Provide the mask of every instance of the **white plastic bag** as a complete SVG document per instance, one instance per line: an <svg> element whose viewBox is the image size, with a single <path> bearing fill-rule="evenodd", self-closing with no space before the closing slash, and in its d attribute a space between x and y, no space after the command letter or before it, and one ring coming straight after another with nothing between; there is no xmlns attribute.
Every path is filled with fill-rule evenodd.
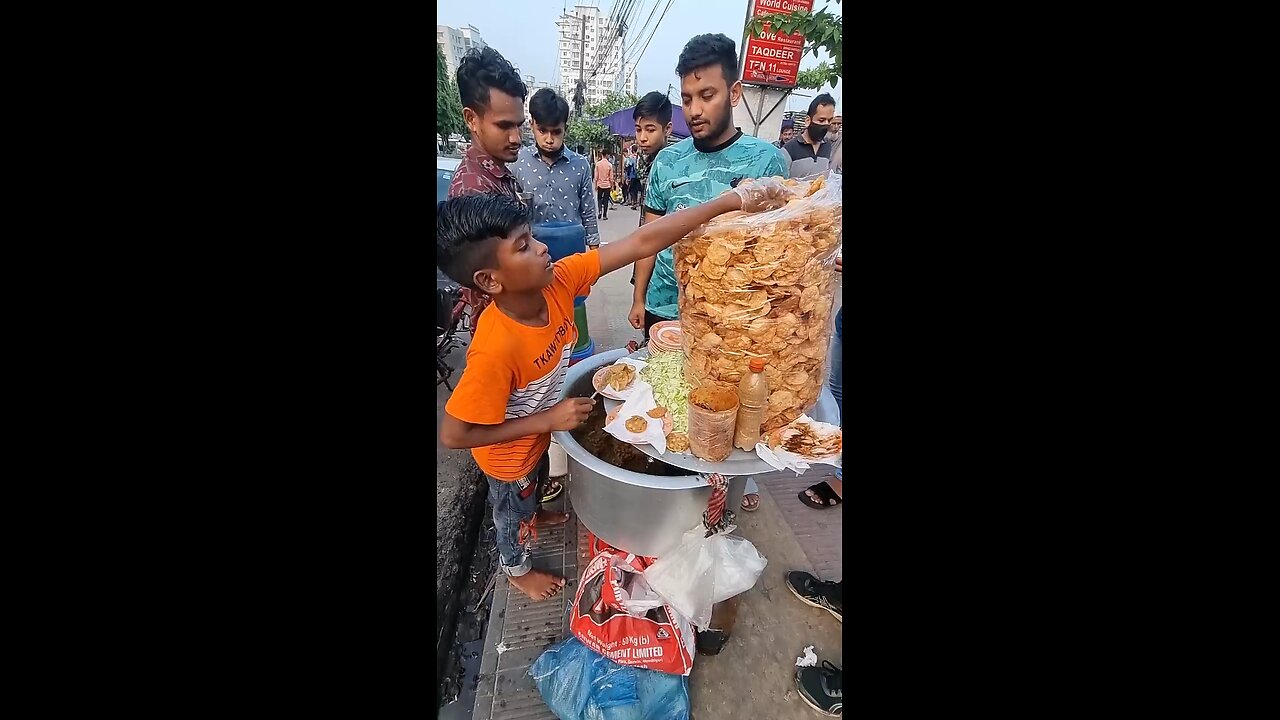
<svg viewBox="0 0 1280 720"><path fill-rule="evenodd" d="M705 537L706 529L700 524L684 534L681 545L658 559L644 573L650 587L665 599L675 609L702 629L710 625L713 605L748 590L753 586L767 564L767 559L758 552L749 540L728 534L737 526L730 525L725 532Z"/></svg>

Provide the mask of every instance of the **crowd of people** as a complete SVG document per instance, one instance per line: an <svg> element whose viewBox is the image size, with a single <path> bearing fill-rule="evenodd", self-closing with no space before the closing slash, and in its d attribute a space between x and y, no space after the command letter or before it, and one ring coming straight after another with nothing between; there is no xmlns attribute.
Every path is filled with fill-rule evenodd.
<svg viewBox="0 0 1280 720"><path fill-rule="evenodd" d="M501 568L511 584L534 600L549 600L561 591L567 580L532 565L526 545L535 527L566 523L568 515L539 507L560 495L562 486L548 477L550 432L574 430L584 424L596 401L589 398L558 398L575 340L574 298L587 296L598 277L631 265L634 288L628 321L647 335L656 322L679 319L673 244L692 230L724 212L773 210L778 197L765 181L741 186L742 178L803 177L841 169L838 116L831 95L819 95L809 105L807 126L798 136L787 120L777 144L746 134L733 124L733 108L741 99L735 42L722 34L704 34L688 41L677 61L683 112L692 136L668 147L674 106L663 92L650 92L634 107L635 139L617 159L602 149L591 159L564 146L570 106L550 88L537 91L528 104L535 145L520 146L527 89L510 63L491 47L471 51L458 63L457 80L466 124L473 140L461 161L437 216L437 263L456 282L493 300L477 320L465 370L445 408L439 436L447 448L469 448L488 481ZM797 673L797 688L808 703L823 714L840 714L840 670L826 664ZM553 262L545 246L532 236L531 226L548 221L565 221L583 226L588 250ZM821 581L806 573L792 572L786 583L798 599L842 618L842 584ZM615 187L626 205L640 209L638 228L619 241L600 245L599 223L607 220ZM798 499L811 507L827 510L843 502L839 479L810 486ZM842 410L839 371L842 309L836 320L837 339L832 348L831 390ZM758 489L751 480L742 507L752 512L759 507Z"/></svg>

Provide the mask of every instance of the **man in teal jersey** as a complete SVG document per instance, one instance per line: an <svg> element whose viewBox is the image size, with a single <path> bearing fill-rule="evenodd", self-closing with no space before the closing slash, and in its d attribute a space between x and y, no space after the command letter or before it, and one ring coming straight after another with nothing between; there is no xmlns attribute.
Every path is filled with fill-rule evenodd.
<svg viewBox="0 0 1280 720"><path fill-rule="evenodd" d="M734 41L722 34L704 34L691 39L680 54L676 70L681 79L683 113L693 136L660 151L652 163L644 205L645 221L708 202L745 179L772 176L790 177L783 157L769 141L745 135L733 125L732 111L741 98L742 84L737 79L737 55ZM668 248L657 255L637 261L630 322L635 328L643 326L647 337L654 323L677 318L677 292L674 268L674 248Z"/></svg>

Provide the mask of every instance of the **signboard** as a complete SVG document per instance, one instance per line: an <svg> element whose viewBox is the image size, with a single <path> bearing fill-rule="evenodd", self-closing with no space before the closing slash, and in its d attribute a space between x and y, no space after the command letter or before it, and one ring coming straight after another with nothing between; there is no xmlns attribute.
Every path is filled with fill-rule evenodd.
<svg viewBox="0 0 1280 720"><path fill-rule="evenodd" d="M777 33L770 30L749 35L745 45L742 82L748 84L791 89L796 85L800 62L803 55L804 36L800 34L789 34ZM752 6L749 19L764 15L801 11L812 12L813 0L751 0Z"/></svg>

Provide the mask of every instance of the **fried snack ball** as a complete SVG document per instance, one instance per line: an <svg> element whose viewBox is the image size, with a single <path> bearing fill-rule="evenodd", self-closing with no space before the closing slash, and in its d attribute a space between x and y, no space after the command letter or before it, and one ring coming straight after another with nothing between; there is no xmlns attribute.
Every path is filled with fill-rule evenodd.
<svg viewBox="0 0 1280 720"><path fill-rule="evenodd" d="M644 417L638 415L628 418L624 424L625 428L630 432L635 433L641 433L645 431L648 426L648 422Z"/></svg>
<svg viewBox="0 0 1280 720"><path fill-rule="evenodd" d="M682 453L689 451L689 441L686 434L678 432L672 432L666 438L667 449L676 452Z"/></svg>

